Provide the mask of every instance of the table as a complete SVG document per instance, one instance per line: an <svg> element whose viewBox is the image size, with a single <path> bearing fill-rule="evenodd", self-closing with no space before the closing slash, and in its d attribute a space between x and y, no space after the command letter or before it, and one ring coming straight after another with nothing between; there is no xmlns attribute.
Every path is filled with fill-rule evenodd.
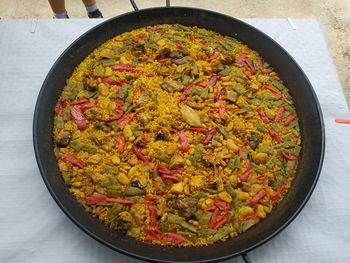
<svg viewBox="0 0 350 263"><path fill-rule="evenodd" d="M42 180L35 160L32 143L32 120L36 99L43 80L56 59L71 42L84 32L103 20L0 20L0 92L0 191L1 195L0 210L0 262L142 262L110 250L88 236L75 226L62 212L51 197ZM247 22L268 34L285 48L295 59L303 69L313 85L323 110L326 133L326 149L324 165L318 184L308 204L290 226L268 243L249 253L252 262L286 263L293 262L350 262L350 157L350 146L349 142L350 125L335 124L334 117L349 117L349 113L341 87L324 38L322 26L315 20L259 19L243 19ZM227 261L231 263L244 261L238 257Z"/></svg>

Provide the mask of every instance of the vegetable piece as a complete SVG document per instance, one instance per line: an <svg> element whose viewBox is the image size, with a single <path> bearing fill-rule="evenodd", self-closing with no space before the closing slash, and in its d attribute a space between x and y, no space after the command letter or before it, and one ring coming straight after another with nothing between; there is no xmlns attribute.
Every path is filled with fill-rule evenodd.
<svg viewBox="0 0 350 263"><path fill-rule="evenodd" d="M130 114L125 114L124 116L117 120L117 123L120 130L123 130L126 125L132 121L136 114L137 113L128 113Z"/></svg>
<svg viewBox="0 0 350 263"><path fill-rule="evenodd" d="M118 174L119 172L119 171L118 167L110 165L103 165L102 167L102 171L103 173L114 174Z"/></svg>
<svg viewBox="0 0 350 263"><path fill-rule="evenodd" d="M267 194L265 190L262 190L256 194L251 200L251 203L253 207L254 207L259 204L260 200L264 198Z"/></svg>
<svg viewBox="0 0 350 263"><path fill-rule="evenodd" d="M291 115L288 115L284 123L283 124L286 128L291 122L295 120L296 116L293 114L289 114Z"/></svg>
<svg viewBox="0 0 350 263"><path fill-rule="evenodd" d="M270 121L270 120L267 116L264 110L260 108L261 109L257 109L257 111L260 117L265 123L269 123Z"/></svg>
<svg viewBox="0 0 350 263"><path fill-rule="evenodd" d="M265 85L264 88L268 89L270 91L275 95L277 99L281 99L283 96L284 95L275 88L269 85Z"/></svg>
<svg viewBox="0 0 350 263"><path fill-rule="evenodd" d="M120 71L118 72L127 71L131 71L133 70L132 65L128 64L117 64L119 65L115 65L111 66L111 67L113 71Z"/></svg>
<svg viewBox="0 0 350 263"><path fill-rule="evenodd" d="M145 194L145 190L138 187L130 186L128 187L127 188L125 192L125 196L134 196L143 195Z"/></svg>
<svg viewBox="0 0 350 263"><path fill-rule="evenodd" d="M285 160L296 160L299 158L297 156L289 154L287 152L283 152L281 153Z"/></svg>
<svg viewBox="0 0 350 263"><path fill-rule="evenodd" d="M108 118L101 118L100 120L104 122L109 122L117 120L119 120L123 115L124 114L122 110L117 109L116 112L116 114Z"/></svg>
<svg viewBox="0 0 350 263"><path fill-rule="evenodd" d="M189 242L186 238L178 234L172 233L164 233L164 239L167 243L168 242L177 244Z"/></svg>
<svg viewBox="0 0 350 263"><path fill-rule="evenodd" d="M223 136L226 140L228 138L228 134L225 129L222 125L218 125L217 127L219 131Z"/></svg>
<svg viewBox="0 0 350 263"><path fill-rule="evenodd" d="M61 101L58 101L55 107L55 112L56 116L61 116L65 107L66 107L67 103L67 102L63 100L59 100Z"/></svg>
<svg viewBox="0 0 350 263"><path fill-rule="evenodd" d="M249 159L247 159L246 162L245 170L243 174L240 177L241 181L243 182L247 182L249 178L250 174L251 167L251 163Z"/></svg>
<svg viewBox="0 0 350 263"><path fill-rule="evenodd" d="M72 107L71 111L71 115L79 130L85 130L87 127L87 125L83 114L81 110L78 105L76 105Z"/></svg>
<svg viewBox="0 0 350 263"><path fill-rule="evenodd" d="M180 101L181 102L185 100L186 98L190 93L193 87L193 84L192 83L188 85L182 92L182 94L179 99Z"/></svg>
<svg viewBox="0 0 350 263"><path fill-rule="evenodd" d="M274 119L275 122L279 122L282 118L284 114L285 110L283 106L280 106L278 109L277 113Z"/></svg>
<svg viewBox="0 0 350 263"><path fill-rule="evenodd" d="M215 242L220 240L224 240L226 237L227 236L230 234L232 230L230 226L228 225L226 226L225 226L221 228L217 231L216 232L213 237L213 241Z"/></svg>
<svg viewBox="0 0 350 263"><path fill-rule="evenodd" d="M182 168L172 169L172 170L164 166L159 165L157 168L158 173L163 174L172 175L179 174L184 172L184 169Z"/></svg>
<svg viewBox="0 0 350 263"><path fill-rule="evenodd" d="M139 148L135 145L133 145L132 148L133 153L137 156L137 158L144 162L148 162L150 161L150 157L148 156L144 156L142 153L141 149Z"/></svg>
<svg viewBox="0 0 350 263"><path fill-rule="evenodd" d="M205 139L204 139L202 143L205 145L208 145L212 140L217 131L217 129L215 128L213 128L209 130L207 135Z"/></svg>
<svg viewBox="0 0 350 263"><path fill-rule="evenodd" d="M58 147L65 147L69 145L71 138L71 133L67 131L61 131L57 136L56 143Z"/></svg>
<svg viewBox="0 0 350 263"><path fill-rule="evenodd" d="M225 118L225 114L226 108L227 106L225 101L221 101L219 104L219 116L221 120L224 120Z"/></svg>
<svg viewBox="0 0 350 263"><path fill-rule="evenodd" d="M281 197L287 189L286 185L284 184L282 184L279 188L274 194L270 195L270 200L273 202L277 202Z"/></svg>
<svg viewBox="0 0 350 263"><path fill-rule="evenodd" d="M215 102L219 100L220 96L225 92L225 87L221 86L216 93L214 97L214 100Z"/></svg>
<svg viewBox="0 0 350 263"><path fill-rule="evenodd" d="M90 101L86 98L81 98L77 100L72 102L72 103L70 104L75 105L83 104Z"/></svg>
<svg viewBox="0 0 350 263"><path fill-rule="evenodd" d="M101 81L105 84L114 85L119 85L123 82L120 81L117 81L107 77L101 77Z"/></svg>
<svg viewBox="0 0 350 263"><path fill-rule="evenodd" d="M66 163L76 166L82 169L83 168L86 166L86 163L75 156L71 154L66 154L62 156L61 155L61 160L65 162Z"/></svg>
<svg viewBox="0 0 350 263"><path fill-rule="evenodd" d="M214 86L219 79L219 78L220 77L215 75L211 77L209 81L209 85L208 83L209 86Z"/></svg>
<svg viewBox="0 0 350 263"><path fill-rule="evenodd" d="M208 131L206 128L191 127L187 129L188 131L200 133L206 135L207 135Z"/></svg>
<svg viewBox="0 0 350 263"><path fill-rule="evenodd" d="M269 133L271 137L274 141L278 143L280 142L280 138L278 134L274 129L270 128L269 131Z"/></svg>
<svg viewBox="0 0 350 263"><path fill-rule="evenodd" d="M171 157L169 155L162 151L157 151L154 155L155 158L163 162L168 163L170 162Z"/></svg>
<svg viewBox="0 0 350 263"><path fill-rule="evenodd" d="M187 152L189 149L189 144L184 131L182 130L178 132L179 139L181 144L181 148L182 152Z"/></svg>
<svg viewBox="0 0 350 263"><path fill-rule="evenodd" d="M87 205L92 205L102 202L106 202L107 200L107 196L103 195L94 195L86 197L86 201L85 199Z"/></svg>
<svg viewBox="0 0 350 263"><path fill-rule="evenodd" d="M336 118L335 121L337 123L350 124L350 119L340 118Z"/></svg>
<svg viewBox="0 0 350 263"><path fill-rule="evenodd" d="M200 117L196 111L190 107L186 105L182 104L181 106L180 104L180 111L184 120L190 125L193 126L197 127L201 125L202 124L200 118Z"/></svg>
<svg viewBox="0 0 350 263"><path fill-rule="evenodd" d="M125 137L123 136L119 136L117 139L117 143L118 151L120 154L123 154L125 150Z"/></svg>

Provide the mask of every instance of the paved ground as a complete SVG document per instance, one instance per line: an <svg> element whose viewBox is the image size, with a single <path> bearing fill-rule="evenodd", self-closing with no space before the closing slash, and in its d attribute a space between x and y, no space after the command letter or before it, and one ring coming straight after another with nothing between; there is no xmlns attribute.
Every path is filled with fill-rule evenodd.
<svg viewBox="0 0 350 263"><path fill-rule="evenodd" d="M232 1L228 0L214 1L205 0L201 1L197 0L174 0L171 5L186 6L192 6L209 9L237 17L248 18L313 18L317 19L325 26L327 38L333 58L335 64L349 105L350 105L350 0L296 0L292 1L278 0L248 0ZM20 18L51 18L52 14L51 10L46 0L28 0L24 1L16 0L11 1L7 0L0 0L0 18L6 19L11 18L15 19ZM97 0L99 8L103 13L104 17L108 18L132 10L128 0ZM86 17L85 9L81 1L75 0L66 0L66 8L71 18L81 18ZM164 5L165 1L157 0L136 0L140 8Z"/></svg>

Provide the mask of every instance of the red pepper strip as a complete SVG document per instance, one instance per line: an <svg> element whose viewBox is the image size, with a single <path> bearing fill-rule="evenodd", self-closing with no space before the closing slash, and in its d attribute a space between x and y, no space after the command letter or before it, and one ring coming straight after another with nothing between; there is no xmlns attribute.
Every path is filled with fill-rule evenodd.
<svg viewBox="0 0 350 263"><path fill-rule="evenodd" d="M253 207L254 206L255 206L259 204L260 200L266 196L267 194L265 190L262 190L256 194L252 199L251 202Z"/></svg>
<svg viewBox="0 0 350 263"><path fill-rule="evenodd" d="M88 102L90 101L86 98L81 98L77 100L72 102L71 104L74 105L83 104L87 102Z"/></svg>
<svg viewBox="0 0 350 263"><path fill-rule="evenodd" d="M248 66L250 69L252 73L252 74L256 74L256 71L252 62L249 58L245 58L245 62Z"/></svg>
<svg viewBox="0 0 350 263"><path fill-rule="evenodd" d="M225 119L226 103L225 101L221 101L219 105L219 116L221 120L224 120Z"/></svg>
<svg viewBox="0 0 350 263"><path fill-rule="evenodd" d="M266 177L267 176L259 176L258 179L260 181L265 181Z"/></svg>
<svg viewBox="0 0 350 263"><path fill-rule="evenodd" d="M205 88L208 84L208 80L205 79L205 80L200 81L198 84L198 86Z"/></svg>
<svg viewBox="0 0 350 263"><path fill-rule="evenodd" d="M219 58L220 53L216 51L217 52L212 53L214 54L210 56L207 60L207 62L211 62L217 58L218 56Z"/></svg>
<svg viewBox="0 0 350 263"><path fill-rule="evenodd" d="M117 81L109 78L107 77L101 77L101 81L105 84L114 85L119 85L123 83L121 81Z"/></svg>
<svg viewBox="0 0 350 263"><path fill-rule="evenodd" d="M269 123L270 121L270 120L267 116L263 109L257 109L257 111L260 117L265 123Z"/></svg>
<svg viewBox="0 0 350 263"><path fill-rule="evenodd" d="M278 109L277 113L274 119L275 122L279 122L282 118L284 114L284 110L285 111L283 106L280 106Z"/></svg>
<svg viewBox="0 0 350 263"><path fill-rule="evenodd" d="M154 196L150 195L152 196L148 196L142 197L145 199L143 200L149 201L153 201L158 199L159 197L158 196Z"/></svg>
<svg viewBox="0 0 350 263"><path fill-rule="evenodd" d="M208 227L213 229L215 225L218 220L217 219L219 218L220 214L220 212L218 208L215 208L215 209L212 214L212 215L208 224Z"/></svg>
<svg viewBox="0 0 350 263"><path fill-rule="evenodd" d="M212 175L208 175L207 177L207 181L210 185L212 183L214 178L213 177Z"/></svg>
<svg viewBox="0 0 350 263"><path fill-rule="evenodd" d="M208 131L206 128L199 128L195 127L191 127L187 129L188 131L200 133L206 135L207 135Z"/></svg>
<svg viewBox="0 0 350 263"><path fill-rule="evenodd" d="M63 110L66 106L67 102L66 104L66 101L59 100L61 101L58 101L55 107L55 112L56 116L61 116L63 112Z"/></svg>
<svg viewBox="0 0 350 263"><path fill-rule="evenodd" d="M213 128L209 130L206 137L203 141L202 143L205 145L208 145L209 144L216 133L217 132L216 128Z"/></svg>
<svg viewBox="0 0 350 263"><path fill-rule="evenodd" d="M284 126L288 126L292 121L295 121L293 120L297 117L295 115L291 114L289 115L288 115L284 123L283 124Z"/></svg>
<svg viewBox="0 0 350 263"><path fill-rule="evenodd" d="M216 102L224 92L225 91L225 87L221 86L216 93L214 97L214 101Z"/></svg>
<svg viewBox="0 0 350 263"><path fill-rule="evenodd" d="M248 70L245 66L243 69L243 72L248 79L249 80L251 80L252 76L250 70L249 72L249 68Z"/></svg>
<svg viewBox="0 0 350 263"><path fill-rule="evenodd" d="M94 101L90 102L88 102L81 105L80 108L84 113L85 111L96 106L96 102Z"/></svg>
<svg viewBox="0 0 350 263"><path fill-rule="evenodd" d="M260 217L258 215L254 214L249 214L251 215L248 215L240 219L239 221L242 222L252 219L256 221L257 222L261 221L260 220Z"/></svg>
<svg viewBox="0 0 350 263"><path fill-rule="evenodd" d="M147 205L149 212L150 222L150 226L156 226L157 224L157 211L155 206L151 203L147 203Z"/></svg>
<svg viewBox="0 0 350 263"><path fill-rule="evenodd" d="M126 205L130 205L134 204L134 202L130 200L121 198L113 198L107 197L106 200L108 202L117 203Z"/></svg>
<svg viewBox="0 0 350 263"><path fill-rule="evenodd" d="M134 89L132 99L132 103L135 104L136 104L138 98L139 88L136 86Z"/></svg>
<svg viewBox="0 0 350 263"><path fill-rule="evenodd" d="M139 33L139 34L133 37L132 39L134 42L138 42L142 39L147 38L148 35L145 33Z"/></svg>
<svg viewBox="0 0 350 263"><path fill-rule="evenodd" d="M171 170L168 168L164 166L159 165L157 168L158 173L163 174L171 175L178 174L184 172L184 168L180 168Z"/></svg>
<svg viewBox="0 0 350 263"><path fill-rule="evenodd" d="M79 130L84 130L88 127L87 126L83 113L79 107L80 106L76 105L72 107L71 111L71 115Z"/></svg>
<svg viewBox="0 0 350 263"><path fill-rule="evenodd" d="M214 201L214 205L220 209L221 210L227 209L228 205L226 202L217 198L214 198L213 201Z"/></svg>
<svg viewBox="0 0 350 263"><path fill-rule="evenodd" d="M163 235L159 228L157 227L150 227L150 228L145 230L144 233L145 237L144 238L145 241L162 241L163 237Z"/></svg>
<svg viewBox="0 0 350 263"><path fill-rule="evenodd" d="M289 153L283 152L282 151L282 156L283 156L285 160L296 160L299 158L297 156L288 154Z"/></svg>
<svg viewBox="0 0 350 263"><path fill-rule="evenodd" d="M181 49L183 48L183 46L180 42L176 42L176 44L175 42L176 48Z"/></svg>
<svg viewBox="0 0 350 263"><path fill-rule="evenodd" d="M131 122L134 117L135 117L136 113L130 113L128 114L127 114L120 118L117 122L118 125L120 130L123 130L126 125L130 122Z"/></svg>
<svg viewBox="0 0 350 263"><path fill-rule="evenodd" d="M118 142L117 148L118 146L118 151L120 154L124 153L125 149L125 140L124 136L119 136L117 139L117 144Z"/></svg>
<svg viewBox="0 0 350 263"><path fill-rule="evenodd" d="M262 73L266 73L268 72L265 68L264 66L264 62L262 58L260 57L258 57L257 60L259 68Z"/></svg>
<svg viewBox="0 0 350 263"><path fill-rule="evenodd" d="M179 181L178 177L176 175L164 174L160 174L160 177L165 180L169 180L173 182L174 183L178 183Z"/></svg>
<svg viewBox="0 0 350 263"><path fill-rule="evenodd" d="M246 55L244 54L240 54L236 62L236 66L241 67L245 66L244 65L245 59L246 59Z"/></svg>
<svg viewBox="0 0 350 263"><path fill-rule="evenodd" d="M124 114L122 110L118 109L116 110L116 114L108 118L101 118L100 120L104 122L109 122L117 120L119 120L123 115Z"/></svg>
<svg viewBox="0 0 350 263"><path fill-rule="evenodd" d="M243 158L243 149L248 143L247 139L245 138L244 142L243 143L240 147L238 151L240 158Z"/></svg>
<svg viewBox="0 0 350 263"><path fill-rule="evenodd" d="M275 95L277 99L281 99L283 96L283 94L275 88L269 85L266 85L263 87L269 90Z"/></svg>
<svg viewBox="0 0 350 263"><path fill-rule="evenodd" d="M152 26L148 26L147 29L151 31L156 31L160 29L161 27L159 25L156 25Z"/></svg>
<svg viewBox="0 0 350 263"><path fill-rule="evenodd" d="M240 177L240 178L242 182L247 182L249 178L250 174L251 166L250 160L248 158L246 162L246 167L244 172Z"/></svg>
<svg viewBox="0 0 350 263"><path fill-rule="evenodd" d="M213 227L214 229L218 229L224 225L228 222L226 218L222 218L221 220L217 221Z"/></svg>
<svg viewBox="0 0 350 263"><path fill-rule="evenodd" d="M178 134L181 145L182 152L187 152L189 149L189 144L184 131L182 130L178 132Z"/></svg>
<svg viewBox="0 0 350 263"><path fill-rule="evenodd" d="M204 39L202 39L201 38L200 43L204 45L207 43L208 43L208 41Z"/></svg>
<svg viewBox="0 0 350 263"><path fill-rule="evenodd" d="M123 107L124 103L124 101L120 99L116 99L115 101L116 107L117 109L121 109Z"/></svg>
<svg viewBox="0 0 350 263"><path fill-rule="evenodd" d="M285 184L283 184L274 194L270 195L270 199L273 203L274 202L278 201L286 190L287 188Z"/></svg>
<svg viewBox="0 0 350 263"><path fill-rule="evenodd" d="M180 101L184 101L189 93L190 93L192 88L193 88L193 84L192 83L190 84L183 90L182 94L179 99Z"/></svg>
<svg viewBox="0 0 350 263"><path fill-rule="evenodd" d="M188 242L188 240L182 236L178 234L167 232L169 233L164 233L164 238L166 242L175 243L181 243Z"/></svg>
<svg viewBox="0 0 350 263"><path fill-rule="evenodd" d="M217 210L217 207L213 205L213 206L208 207L204 209L204 211L208 211L213 212L216 208Z"/></svg>
<svg viewBox="0 0 350 263"><path fill-rule="evenodd" d="M337 123L350 124L350 119L338 118L336 118L335 121Z"/></svg>
<svg viewBox="0 0 350 263"><path fill-rule="evenodd" d="M209 81L209 86L214 86L218 80L219 78L219 77L215 75L211 77Z"/></svg>
<svg viewBox="0 0 350 263"><path fill-rule="evenodd" d="M79 159L75 156L71 154L66 154L62 156L61 155L61 160L67 163L71 164L80 168L84 168L87 164L83 161Z"/></svg>
<svg viewBox="0 0 350 263"><path fill-rule="evenodd" d="M106 202L107 200L107 196L103 195L93 195L91 196L87 196L86 199L86 203L87 205L91 205L103 202Z"/></svg>
<svg viewBox="0 0 350 263"><path fill-rule="evenodd" d="M148 156L144 156L142 153L141 149L139 148L135 145L133 145L132 148L132 150L137 157L139 159L144 162L148 162L150 161L150 157Z"/></svg>
<svg viewBox="0 0 350 263"><path fill-rule="evenodd" d="M133 69L131 65L129 64L118 64L120 65L115 65L111 66L112 70L115 71L132 71Z"/></svg>
<svg viewBox="0 0 350 263"><path fill-rule="evenodd" d="M278 143L280 142L280 138L277 132L271 128L270 130L269 128L269 133L271 137L274 141Z"/></svg>
<svg viewBox="0 0 350 263"><path fill-rule="evenodd" d="M150 77L154 76L154 73L150 71L149 71L145 73L146 77Z"/></svg>

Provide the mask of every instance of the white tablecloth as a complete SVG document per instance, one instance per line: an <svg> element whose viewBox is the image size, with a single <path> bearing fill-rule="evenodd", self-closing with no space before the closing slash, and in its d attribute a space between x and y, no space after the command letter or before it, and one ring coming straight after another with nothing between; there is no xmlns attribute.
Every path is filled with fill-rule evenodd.
<svg viewBox="0 0 350 263"><path fill-rule="evenodd" d="M38 20L36 25L30 20L0 20L0 210L0 262L141 262L110 250L88 236L75 226L62 212L51 197L42 180L35 159L32 144L32 118L37 95L44 79L51 66L64 49L76 38L102 20ZM323 111L326 131L326 150L325 159L319 182L309 202L294 222L280 234L268 243L249 253L252 263L323 262L327 263L340 262L350 262L350 142L350 125L341 125L334 122L334 117L350 117L334 66L330 57L321 27L316 20L293 20L294 29L286 19L247 19L246 21L269 35L278 42L293 56L303 69L310 80L317 94ZM239 257L226 262L243 262Z"/></svg>

